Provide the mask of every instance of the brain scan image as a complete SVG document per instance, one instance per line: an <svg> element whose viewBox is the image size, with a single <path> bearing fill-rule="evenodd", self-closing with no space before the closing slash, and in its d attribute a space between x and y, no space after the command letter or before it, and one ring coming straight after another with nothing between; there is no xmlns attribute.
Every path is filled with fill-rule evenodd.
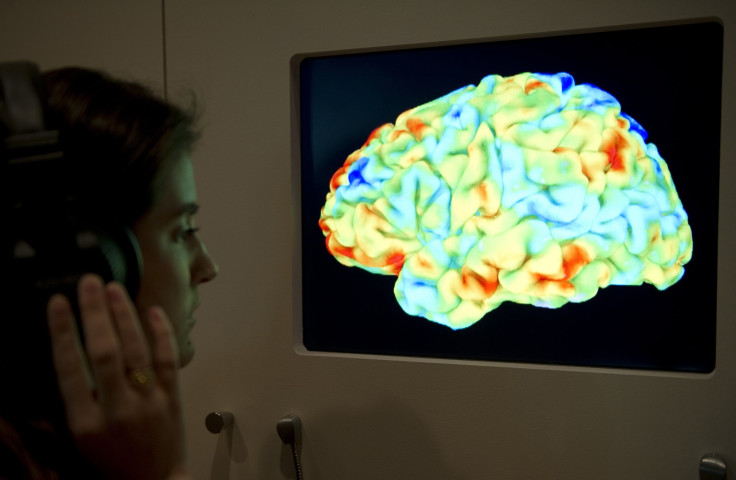
<svg viewBox="0 0 736 480"><path fill-rule="evenodd" d="M625 113L615 96L591 84L579 83L568 73L547 74L526 72L510 76L489 75L479 81L401 113L393 124L387 123L366 134L366 142L350 154L325 187L326 198L318 221L330 254L345 267L358 267L371 273L396 276L393 293L402 311L457 330L469 327L506 302L554 309L592 299L602 289L612 285L637 286L648 283L663 291L682 278L693 251L693 240L688 218L667 165L642 125Z"/></svg>

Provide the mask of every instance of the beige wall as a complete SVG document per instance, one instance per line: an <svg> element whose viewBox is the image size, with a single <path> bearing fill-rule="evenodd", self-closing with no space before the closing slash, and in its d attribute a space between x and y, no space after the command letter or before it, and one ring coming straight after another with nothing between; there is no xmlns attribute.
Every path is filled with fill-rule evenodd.
<svg viewBox="0 0 736 480"><path fill-rule="evenodd" d="M45 69L69 65L80 65L108 70L116 75L129 76L161 87L163 83L163 61L162 8L160 3L143 0L134 0L122 2L100 2L93 0L76 0L59 2L38 0L3 0L0 4L0 57L4 60L32 59Z"/></svg>
<svg viewBox="0 0 736 480"><path fill-rule="evenodd" d="M222 269L217 282L202 289L203 304L194 336L199 355L183 375L190 455L197 478L293 479L288 456L275 432L275 423L284 413L298 413L304 424L302 451L305 477L310 480L411 479L695 479L700 456L711 451L722 453L733 467L736 463L736 311L733 243L736 169L734 165L736 98L728 87L736 82L736 43L731 30L736 18L736 4L731 0L623 0L616 3L581 0L506 2L471 0L442 1L272 0L173 0L165 3L169 91L174 95L193 89L203 99L205 136L196 156L203 236ZM300 356L293 351L292 331L289 60L294 53L530 33L718 15L726 24L721 179L720 255L717 369L711 376L701 377L555 368L522 368L512 365L474 365L383 359ZM4 1L0 5L0 58L36 58L44 67L72 63L97 66L142 79L160 82L163 76L161 4L150 2L63 1ZM217 408L234 412L237 424L231 435L214 436L204 429L205 414Z"/></svg>

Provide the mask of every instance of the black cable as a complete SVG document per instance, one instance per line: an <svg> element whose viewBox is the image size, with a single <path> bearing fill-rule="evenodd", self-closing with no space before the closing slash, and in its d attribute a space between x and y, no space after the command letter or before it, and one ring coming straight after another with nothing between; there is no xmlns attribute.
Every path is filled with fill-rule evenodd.
<svg viewBox="0 0 736 480"><path fill-rule="evenodd" d="M303 480L303 477L301 468L299 455L297 449L296 444L291 444L292 455L293 457L297 480Z"/></svg>

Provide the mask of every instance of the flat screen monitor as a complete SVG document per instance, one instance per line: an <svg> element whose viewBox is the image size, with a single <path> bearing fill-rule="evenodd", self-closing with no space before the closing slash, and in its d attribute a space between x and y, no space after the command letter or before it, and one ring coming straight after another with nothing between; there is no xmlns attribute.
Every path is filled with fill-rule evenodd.
<svg viewBox="0 0 736 480"><path fill-rule="evenodd" d="M298 351L434 359L706 373L715 369L718 244L719 173L723 28L719 21L701 20L674 24L638 26L517 37L294 55L292 59L292 123L295 214L295 323Z"/></svg>

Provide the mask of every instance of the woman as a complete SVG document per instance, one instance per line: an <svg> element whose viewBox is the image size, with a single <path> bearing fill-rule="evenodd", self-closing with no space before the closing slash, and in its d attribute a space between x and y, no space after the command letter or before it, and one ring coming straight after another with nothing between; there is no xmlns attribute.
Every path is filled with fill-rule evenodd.
<svg viewBox="0 0 736 480"><path fill-rule="evenodd" d="M90 273L80 279L77 299L85 354L81 351L71 300L57 293L47 304L48 326L31 320L34 308L15 298L5 298L7 324L14 323L20 333L3 335L0 351L0 380L5 387L0 398L0 478L188 478L176 370L190 361L194 351L189 335L198 303L198 286L215 278L218 269L200 239L194 220L198 207L190 154L197 139L192 115L160 99L139 84L113 79L103 73L77 68L65 68L42 75L48 102L48 122L59 130L66 160L64 181L76 197L128 225L138 242L144 270L133 302L119 282L105 285L99 276Z"/></svg>

